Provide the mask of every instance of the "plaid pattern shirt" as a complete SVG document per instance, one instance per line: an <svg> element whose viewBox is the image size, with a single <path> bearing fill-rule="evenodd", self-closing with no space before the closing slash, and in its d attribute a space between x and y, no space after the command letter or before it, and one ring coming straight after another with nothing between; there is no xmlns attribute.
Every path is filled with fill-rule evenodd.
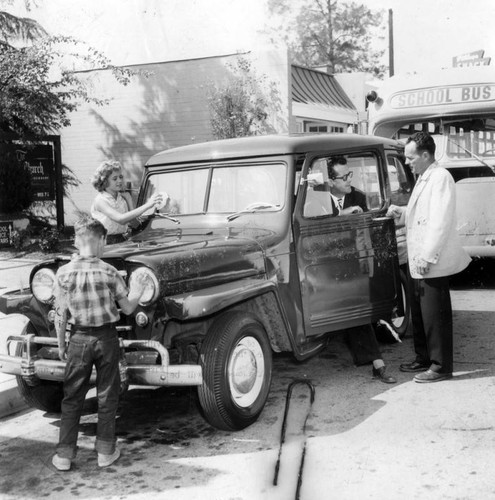
<svg viewBox="0 0 495 500"><path fill-rule="evenodd" d="M56 275L56 307L57 315L61 315L66 309L68 313L68 322L74 325L88 327L97 327L118 321L120 316L115 302L127 296L128 291L123 279L114 267L95 257L82 257L78 255L74 255L69 263L59 268Z"/></svg>

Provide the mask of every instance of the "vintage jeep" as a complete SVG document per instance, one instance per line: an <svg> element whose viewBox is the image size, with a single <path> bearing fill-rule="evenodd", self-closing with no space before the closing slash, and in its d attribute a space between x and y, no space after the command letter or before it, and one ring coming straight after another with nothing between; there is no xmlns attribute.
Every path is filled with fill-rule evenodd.
<svg viewBox="0 0 495 500"><path fill-rule="evenodd" d="M404 314L393 220L385 216L388 205L404 189L400 142L375 137L346 134L264 136L211 142L166 150L150 158L145 167L137 204L142 203L154 192L167 192L167 204L150 215L125 243L108 246L103 259L117 268L127 281L138 273L146 273L149 284L137 310L119 325L130 384L159 386L197 385L200 405L207 421L218 429L237 430L252 424L261 412L269 395L272 373L272 352L291 352L300 361L320 352L334 332L383 319L391 320ZM0 306L4 313L19 313L27 317L24 329L2 333L9 338L0 350L0 371L17 375L19 390L29 405L47 411L60 410L64 362L58 360L53 319L53 286L56 270L71 257L60 257L33 267L30 278L31 293L17 292L1 296ZM336 217L327 211L331 194L320 186L328 185L327 157L343 157L353 173L352 184L366 194L368 212Z"/></svg>

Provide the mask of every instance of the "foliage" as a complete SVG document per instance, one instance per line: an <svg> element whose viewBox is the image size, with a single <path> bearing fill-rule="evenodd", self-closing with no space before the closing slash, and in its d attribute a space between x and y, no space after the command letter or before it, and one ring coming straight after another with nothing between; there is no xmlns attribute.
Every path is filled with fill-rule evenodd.
<svg viewBox="0 0 495 500"><path fill-rule="evenodd" d="M372 50L371 43L374 38L383 39L383 11L373 11L364 5L353 2L339 2L335 0L273 0L268 0L268 7L271 13L283 19L283 23L272 30L278 37L281 33L290 50L292 59L294 63L309 67L327 66L332 73L358 71L370 72L377 76L383 76L386 68L380 61L384 51Z"/></svg>
<svg viewBox="0 0 495 500"><path fill-rule="evenodd" d="M49 253L58 250L59 246L60 238L60 234L58 230L54 228L43 228L39 237L37 241L40 248L42 252Z"/></svg>
<svg viewBox="0 0 495 500"><path fill-rule="evenodd" d="M23 139L38 138L70 125L70 113L77 109L84 101L100 105L108 102L92 96L86 75L82 76L73 70L77 66L85 69L106 69L111 71L118 82L126 85L137 71L113 66L102 53L72 37L62 36L48 36L43 28L31 19L17 17L5 12L0 13L0 135L13 133ZM19 41L24 42L24 46L19 47Z"/></svg>
<svg viewBox="0 0 495 500"><path fill-rule="evenodd" d="M32 40L47 35L47 34L43 27L33 20L28 18L20 18L9 13L0 11L0 38L3 40L18 38L25 40Z"/></svg>
<svg viewBox="0 0 495 500"><path fill-rule="evenodd" d="M264 134L274 131L268 121L270 107L277 106L280 101L278 90L274 82L268 82L266 75L258 77L252 68L251 62L242 57L238 57L235 64L227 64L228 68L231 72L226 83L222 85L220 84L210 83L207 90L207 100L210 113L210 121L214 138L221 139Z"/></svg>
<svg viewBox="0 0 495 500"><path fill-rule="evenodd" d="M11 240L13 248L17 251L21 250L30 243L30 230L28 229L21 230L15 229L11 234Z"/></svg>
<svg viewBox="0 0 495 500"><path fill-rule="evenodd" d="M31 175L28 168L18 158L15 151L10 147L3 145L0 148L0 213L12 213L24 210L31 204L33 198L31 184Z"/></svg>

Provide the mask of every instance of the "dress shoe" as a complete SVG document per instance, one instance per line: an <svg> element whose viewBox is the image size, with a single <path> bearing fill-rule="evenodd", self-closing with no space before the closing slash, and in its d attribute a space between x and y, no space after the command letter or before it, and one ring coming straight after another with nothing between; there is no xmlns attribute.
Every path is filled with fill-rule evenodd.
<svg viewBox="0 0 495 500"><path fill-rule="evenodd" d="M372 371L373 378L377 379L384 383L392 384L398 382L395 378L391 376L386 374L386 368L387 367L383 366L379 368L373 368Z"/></svg>
<svg viewBox="0 0 495 500"><path fill-rule="evenodd" d="M71 466L71 460L67 458L61 457L57 454L55 454L52 459L52 464L60 471L66 471L70 470Z"/></svg>
<svg viewBox="0 0 495 500"><path fill-rule="evenodd" d="M417 361L412 361L414 362L400 364L399 370L403 372L421 372L426 371L430 367L430 363L426 364L421 363Z"/></svg>
<svg viewBox="0 0 495 500"><path fill-rule="evenodd" d="M436 382L452 378L452 373L444 373L438 372L428 369L426 372L420 373L415 376L413 380L418 383L427 383Z"/></svg>

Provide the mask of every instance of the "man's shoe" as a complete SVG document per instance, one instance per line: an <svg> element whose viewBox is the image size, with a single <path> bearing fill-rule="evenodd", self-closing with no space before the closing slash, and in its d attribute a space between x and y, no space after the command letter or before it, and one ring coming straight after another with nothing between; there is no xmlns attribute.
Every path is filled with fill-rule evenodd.
<svg viewBox="0 0 495 500"><path fill-rule="evenodd" d="M436 382L452 378L452 373L446 373L436 372L429 369L423 373L416 374L413 380L418 383L427 383Z"/></svg>
<svg viewBox="0 0 495 500"><path fill-rule="evenodd" d="M55 454L52 459L52 463L57 470L62 471L66 471L70 470L71 466L71 460L67 458L64 458L57 455L59 454Z"/></svg>
<svg viewBox="0 0 495 500"><path fill-rule="evenodd" d="M424 364L417 361L412 361L414 362L400 364L399 370L403 372L422 372L427 370L430 366L430 364Z"/></svg>
<svg viewBox="0 0 495 500"><path fill-rule="evenodd" d="M98 463L99 467L106 467L112 465L113 463L117 461L120 456L120 449L116 447L114 453L109 455L98 453Z"/></svg>
<svg viewBox="0 0 495 500"><path fill-rule="evenodd" d="M392 384L398 382L395 378L391 376L386 374L386 368L387 367L383 366L379 368L378 369L374 367L373 366L372 372L373 378L377 379L384 383Z"/></svg>

